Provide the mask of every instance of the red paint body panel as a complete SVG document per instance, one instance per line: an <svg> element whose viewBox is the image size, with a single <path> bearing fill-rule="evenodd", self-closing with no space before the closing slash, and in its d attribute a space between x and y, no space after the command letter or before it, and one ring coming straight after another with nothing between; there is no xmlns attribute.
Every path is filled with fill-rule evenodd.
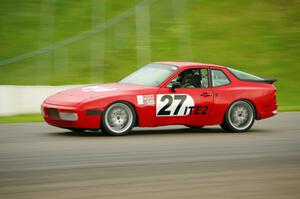
<svg viewBox="0 0 300 199"><path fill-rule="evenodd" d="M228 108L234 101L242 99L250 101L254 106L256 110L256 119L264 119L275 115L277 107L276 98L276 89L273 85L265 83L242 81L233 76L226 67L208 64L204 64L184 62L158 62L161 63L179 66L179 69L158 87L154 87L116 83L100 85L83 86L58 93L47 98L42 105L44 113L44 118L47 123L51 125L66 128L99 129L101 124L101 114L86 114L90 110L104 112L109 105L117 101L124 101L130 103L136 111L138 122L138 126L143 127L152 127L157 126L179 124L193 126L200 126L221 124ZM219 69L223 71L231 81L229 85L211 88L194 88L190 89L186 88L176 89L176 93L172 93L170 88L166 87L172 79L184 70L191 68L198 68ZM201 107L208 106L205 116L200 114L196 115L196 108L193 110L191 115L181 116L174 116L156 117L156 100L158 96L165 94L185 94L192 97L196 106ZM48 110L52 108L60 112L72 112L78 114L78 121L65 121L58 118L54 118L50 116ZM155 105L140 105L137 100L137 95L153 95L155 100ZM205 97L201 96L204 92L210 95Z"/></svg>

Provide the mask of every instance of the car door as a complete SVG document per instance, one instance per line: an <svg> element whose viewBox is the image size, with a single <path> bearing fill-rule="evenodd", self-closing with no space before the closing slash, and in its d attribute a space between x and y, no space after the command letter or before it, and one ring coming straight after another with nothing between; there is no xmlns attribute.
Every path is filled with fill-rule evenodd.
<svg viewBox="0 0 300 199"><path fill-rule="evenodd" d="M201 79L201 86L199 87L176 88L174 92L172 91L171 86L171 82L177 81L176 78L169 82L167 86L161 88L158 92L156 96L156 121L157 125L167 125L178 124L199 126L205 124L208 120L211 112L213 108L213 92L210 86L209 82L210 82L207 68L193 68L188 70L200 71Z"/></svg>

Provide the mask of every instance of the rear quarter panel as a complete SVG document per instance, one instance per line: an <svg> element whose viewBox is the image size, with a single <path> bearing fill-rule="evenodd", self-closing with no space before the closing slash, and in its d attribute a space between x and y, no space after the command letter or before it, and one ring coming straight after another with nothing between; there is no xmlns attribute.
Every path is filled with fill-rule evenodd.
<svg viewBox="0 0 300 199"><path fill-rule="evenodd" d="M256 119L261 119L273 116L274 115L273 111L277 109L276 96L276 89L273 85L265 83L251 82L245 81L241 81L235 78L227 69L222 69L231 80L231 83L228 85L213 88L214 94L214 106L215 110L212 116L212 122L216 124L222 123L225 114L230 105L234 102L238 100L247 100L251 102L254 106L256 110Z"/></svg>

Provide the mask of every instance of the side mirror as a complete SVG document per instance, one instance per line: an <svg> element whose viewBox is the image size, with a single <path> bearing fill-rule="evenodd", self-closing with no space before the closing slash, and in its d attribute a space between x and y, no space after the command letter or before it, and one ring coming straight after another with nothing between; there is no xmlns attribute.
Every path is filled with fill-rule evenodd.
<svg viewBox="0 0 300 199"><path fill-rule="evenodd" d="M180 88L180 84L181 86L180 82L174 81L176 82L172 82L171 87L171 91L174 92L175 92L175 88Z"/></svg>

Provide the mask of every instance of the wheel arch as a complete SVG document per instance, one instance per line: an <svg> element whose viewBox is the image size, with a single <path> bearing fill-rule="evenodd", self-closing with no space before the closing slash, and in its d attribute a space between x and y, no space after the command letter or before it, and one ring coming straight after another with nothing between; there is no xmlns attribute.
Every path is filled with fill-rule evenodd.
<svg viewBox="0 0 300 199"><path fill-rule="evenodd" d="M136 106L131 102L127 100L115 100L117 101L113 101L107 105L104 109L105 112L107 108L113 104L118 103L124 103L130 105L133 109L135 113L136 118L135 125L136 126L140 125L139 124L139 117L138 113L136 109Z"/></svg>
<svg viewBox="0 0 300 199"><path fill-rule="evenodd" d="M245 132L249 130L253 125L257 117L257 112L255 104L251 100L243 98L239 98L241 99L237 99L228 105L228 106L225 112L222 123L220 125L223 129L224 130L228 132ZM254 113L251 118L251 120L247 120L246 126L240 128L236 126L233 125L229 118L230 118L229 114L228 113L233 104L238 103L238 102L242 102L248 104L248 106L250 106Z"/></svg>
<svg viewBox="0 0 300 199"><path fill-rule="evenodd" d="M253 106L255 113L255 119L259 118L258 117L257 107L256 107L255 103L251 100L247 98L240 98L238 99L237 99L231 102L227 107L225 112L224 113L222 122L223 122L228 111L232 104L238 101L245 101L249 103Z"/></svg>

